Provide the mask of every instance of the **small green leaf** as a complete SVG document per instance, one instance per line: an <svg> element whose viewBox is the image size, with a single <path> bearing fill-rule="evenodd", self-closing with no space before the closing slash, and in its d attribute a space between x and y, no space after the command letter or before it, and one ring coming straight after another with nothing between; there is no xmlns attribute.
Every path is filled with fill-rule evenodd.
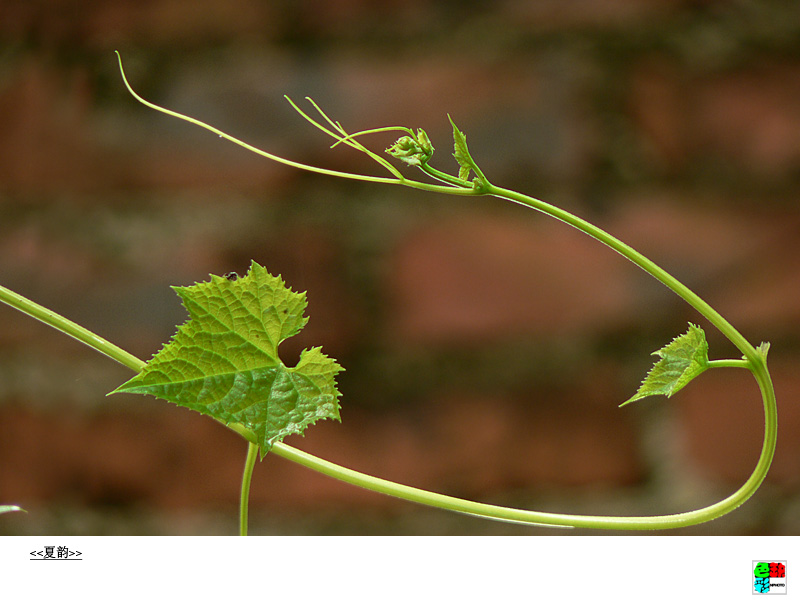
<svg viewBox="0 0 800 600"><path fill-rule="evenodd" d="M665 347L653 353L661 358L649 372L635 395L620 406L627 404L651 395L664 395L670 397L681 389L693 379L709 368L708 347L704 332L700 327L690 323L688 331L675 339Z"/></svg>
<svg viewBox="0 0 800 600"><path fill-rule="evenodd" d="M474 165L468 150L466 139L466 135L458 129L451 117L447 115L453 128L454 146L454 156L460 168L458 176L462 181L467 181L470 173L473 169Z"/></svg>
<svg viewBox="0 0 800 600"><path fill-rule="evenodd" d="M247 276L235 280L212 275L211 281L174 289L181 298L191 317L150 361L140 373L114 391L149 394L208 415L232 426L234 430L253 432L263 456L274 443L293 433L303 433L306 427L319 419L329 418L340 420L335 375L344 369L317 348L303 350L296 366L288 368L278 357L278 346L284 340L298 333L307 322L305 293L295 293L280 278L271 275L254 261Z"/></svg>

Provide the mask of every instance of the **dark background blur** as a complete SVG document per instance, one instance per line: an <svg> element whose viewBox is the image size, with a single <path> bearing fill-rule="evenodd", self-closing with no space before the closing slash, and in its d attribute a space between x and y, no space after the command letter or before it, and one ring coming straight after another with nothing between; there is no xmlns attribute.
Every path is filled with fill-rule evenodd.
<svg viewBox="0 0 800 600"><path fill-rule="evenodd" d="M779 443L773 468L759 493L739 511L680 534L800 534L800 206L800 2L786 1L545 0L457 1L57 0L17 2L0 1L0 283L78 322L145 360L158 350L187 316L169 285L185 285L233 270L243 274L253 258L308 295L310 324L283 347L287 362L304 347L320 344L348 370L340 376L343 423L323 422L287 442L347 466L412 485L478 500L542 510L596 514L662 514L698 508L727 496L747 478L759 455L764 423L756 384L746 372L708 372L671 400L656 397L619 409L653 363L650 354L702 318L622 258L570 228L529 210L493 199L463 199L321 177L270 163L199 129L144 108L123 89L113 49L122 51L131 83L145 98L196 117L277 154L330 168L377 173L376 167L349 149L337 148L295 114L282 97L312 97L350 131L386 125L425 127L437 149L434 165L454 173L448 112L468 135L472 154L491 180L572 210L635 246L697 291L756 344L767 339L779 404ZM0 534L234 534L245 441L207 418L150 397L105 395L133 373L9 307L0 306L0 504L21 504L30 512L0 517ZM346 486L273 456L256 466L252 492L253 534L549 534L561 531L511 526L422 508ZM712 358L737 358L736 349L707 326ZM379 151L394 139L370 140Z"/></svg>

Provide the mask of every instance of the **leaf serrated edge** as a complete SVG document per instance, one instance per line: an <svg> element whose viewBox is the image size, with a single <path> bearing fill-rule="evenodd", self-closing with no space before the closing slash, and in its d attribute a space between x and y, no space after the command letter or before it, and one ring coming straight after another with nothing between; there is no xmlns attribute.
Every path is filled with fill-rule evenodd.
<svg viewBox="0 0 800 600"><path fill-rule="evenodd" d="M650 368L634 396L619 405L621 407L647 397L657 395L664 395L669 398L682 389L692 380L709 368L708 347L705 331L699 326L689 322L689 329L684 333L677 336L662 348L650 354L661 358ZM686 376L686 369L676 378L673 386L665 393L644 391L648 384L649 380L669 354L670 347L694 333L699 334L700 338L698 343L692 354L690 365L693 363L698 350L702 352L702 360L698 362L702 368L684 381L681 380Z"/></svg>
<svg viewBox="0 0 800 600"><path fill-rule="evenodd" d="M451 124L453 130L454 146L454 151L453 155L459 166L458 178L467 182L470 173L473 169L473 165L466 142L466 135L458 129L451 116L448 113L448 118Z"/></svg>
<svg viewBox="0 0 800 600"><path fill-rule="evenodd" d="M262 458L268 453L274 444L295 433L302 435L309 426L322 419L341 420L339 398L341 394L337 388L335 376L344 369L335 359L323 353L321 346L304 349L297 364L293 368L285 364L277 354L277 346L283 341L299 333L310 319L305 314L308 304L306 291L296 292L278 275L273 275L265 268L253 260L246 275L233 280L212 273L209 280L195 283L189 286L171 286L182 302L189 315L188 319L180 326L172 337L139 371L135 376L106 395L122 392L150 394L212 418L243 435L248 441L258 446ZM300 315L290 334L282 333L273 350L279 365L290 375L299 371L302 366L316 362L320 370L314 373L299 373L313 385L324 399L324 409L317 408L317 412L309 415L302 421L279 431L268 438L265 431L259 433L248 423L232 418L224 418L214 414L203 405L189 405L163 396L154 389L176 383L172 381L144 384L142 380L152 372L152 368L159 369L162 363L153 364L172 343L184 343L179 340L201 312L207 312L206 307L199 307L195 298L197 294L203 295L210 286L222 286L221 291L243 289L254 284L258 287L254 293L260 295L265 286L273 294L269 306L280 312L281 303L288 303L291 310ZM276 303L274 297L280 293L280 302ZM210 293L219 293L221 288L215 288ZM262 304L261 317L265 311Z"/></svg>

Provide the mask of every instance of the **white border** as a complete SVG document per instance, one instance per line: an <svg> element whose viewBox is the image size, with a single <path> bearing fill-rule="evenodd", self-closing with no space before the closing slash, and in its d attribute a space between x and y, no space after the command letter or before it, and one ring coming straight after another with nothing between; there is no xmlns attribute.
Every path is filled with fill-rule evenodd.
<svg viewBox="0 0 800 600"><path fill-rule="evenodd" d="M340 597L349 599L455 598L595 597L607 593L616 598L643 598L656 591L658 597L750 597L752 585L752 561L768 555L792 562L800 551L797 537L707 537L635 535L631 536L419 537L200 537L190 538L152 537L21 537L0 539L0 551L5 589L25 591L25 597L42 598L76 589L88 598L103 592L116 598L183 597L194 591L204 597ZM82 552L82 561L30 561L29 553L47 545L62 545Z"/></svg>

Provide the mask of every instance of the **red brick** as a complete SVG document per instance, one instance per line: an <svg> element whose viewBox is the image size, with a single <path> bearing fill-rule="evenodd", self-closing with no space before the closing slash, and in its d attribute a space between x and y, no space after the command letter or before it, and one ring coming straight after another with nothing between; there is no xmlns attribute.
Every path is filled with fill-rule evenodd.
<svg viewBox="0 0 800 600"><path fill-rule="evenodd" d="M579 411L561 396L551 406L529 405L504 397L452 393L416 409L416 414L401 412L381 416L345 411L342 424L321 423L304 439L287 440L293 445L337 463L375 476L425 489L467 497L477 497L503 490L553 485L586 485L609 487L632 484L641 478L642 466L636 452L636 437L630 421L612 402L603 407L584 407ZM318 505L333 502L390 506L395 500L365 496L364 492L315 474L294 473L285 465L269 464L270 477L283 482L278 491L257 493L260 500L291 505Z"/></svg>
<svg viewBox="0 0 800 600"><path fill-rule="evenodd" d="M646 60L635 69L631 80L630 111L651 160L658 168L674 170L685 167L693 157L702 160L717 157L736 167L766 178L790 175L800 164L800 111L795 100L800 92L800 69L796 64L776 65L724 74L699 79L683 73L669 62Z"/></svg>
<svg viewBox="0 0 800 600"><path fill-rule="evenodd" d="M3 235L0 239L0 269L8 282L17 277L35 278L46 282L49 289L57 293L76 292L92 282L102 267L102 259L92 253L85 247L70 239L65 239L62 231L55 235L46 234L47 228L44 224L40 227L23 226L18 228L12 228L7 225Z"/></svg>
<svg viewBox="0 0 800 600"><path fill-rule="evenodd" d="M738 209L726 199L697 198L698 201L680 202L669 194L650 193L645 197L628 199L609 225L610 231L659 264L692 288L734 324L766 338L784 336L800 325L800 306L795 300L800 294L800 242L796 234L799 224L797 219L765 201L763 209L758 213Z"/></svg>
<svg viewBox="0 0 800 600"><path fill-rule="evenodd" d="M236 503L238 492L234 470L240 470L246 446L245 442L210 419L175 407L152 413L124 414L89 417L78 414L38 413L5 407L0 415L4 434L0 448L3 463L9 466L0 476L0 489L5 497L20 503L48 502L137 504L142 503L155 506L207 505L219 502ZM150 399L142 402L161 402Z"/></svg>
<svg viewBox="0 0 800 600"><path fill-rule="evenodd" d="M154 44L182 42L195 42L226 36L264 34L273 31L276 19L269 5L252 0L231 0L222 4L211 0L162 0L143 2L132 0L94 0L83 3L78 8L70 1L54 0L45 4L32 2L16 3L4 7L4 17L0 27L7 35L39 38L49 45L64 43L79 43L95 47L114 48L131 41Z"/></svg>
<svg viewBox="0 0 800 600"><path fill-rule="evenodd" d="M467 136L474 156L483 169L497 181L529 178L532 170L547 177L573 182L591 169L599 139L596 123L590 113L586 81L579 66L578 74L566 73L541 57L512 58L499 62L469 60L469 56L446 54L375 62L371 57L354 58L348 55L335 55L329 59L328 72L335 87L330 95L343 101L340 106L330 106L333 116L351 130L389 125L425 128L436 150L433 161L437 167L449 172L458 171L452 156L452 130L447 119L448 113ZM364 141L378 151L395 140L397 133Z"/></svg>
<svg viewBox="0 0 800 600"><path fill-rule="evenodd" d="M129 129L135 122L100 114L93 104L95 91L88 70L77 68L66 73L50 66L44 58L30 58L18 64L0 94L0 128L5 133L0 140L0 189L21 193L24 199L75 191L88 192L111 188L126 189L145 187L215 190L229 195L232 188L262 194L266 186L275 194L283 183L297 176L297 172L220 141L212 134L184 125L184 139L171 133L165 136L162 128L174 125L175 121L164 115L154 118L153 113L130 98L128 108L138 107L137 114L141 121L136 132ZM75 195L69 200L86 202L86 195ZM155 126L141 129L152 122Z"/></svg>
<svg viewBox="0 0 800 600"><path fill-rule="evenodd" d="M631 421L610 402L576 409L574 396L535 403L501 397L453 394L413 410L382 414L344 409L344 423L324 421L309 429L305 438L294 436L286 441L319 456L366 473L428 489L474 497L506 489L553 485L619 486L632 484L640 479L641 466L636 454L636 438ZM0 473L0 491L8 501L142 504L157 507L236 506L245 442L210 419L180 408L169 406L114 414L90 416L39 413L8 407L0 413L4 435L0 443L0 458L9 468ZM316 509L338 505L393 506L400 502L338 482L273 456L256 466L251 494L251 504Z"/></svg>
<svg viewBox="0 0 800 600"><path fill-rule="evenodd" d="M767 67L753 72L744 72L709 80L698 86L692 118L692 125L699 143L698 152L716 152L737 164L766 176L774 176L796 169L800 166L800 109L796 100L800 92L800 67L796 65Z"/></svg>
<svg viewBox="0 0 800 600"><path fill-rule="evenodd" d="M675 68L667 63L649 61L635 68L632 78L630 96L628 100L632 117L642 138L644 151L648 159L660 170L673 170L684 166L689 157L691 129L687 120L687 97Z"/></svg>
<svg viewBox="0 0 800 600"><path fill-rule="evenodd" d="M777 214L755 220L750 234L764 241L738 269L737 279L719 291L715 306L735 323L760 336L756 341L775 339L796 338L800 322L800 304L797 300L800 296L800 239L797 234L800 229L800 220L792 215Z"/></svg>
<svg viewBox="0 0 800 600"><path fill-rule="evenodd" d="M369 34L374 35L376 31L401 31L407 35L416 33L421 29L430 29L432 24L442 17L438 14L442 9L433 2L422 0L385 0L381 2L375 2L368 0L331 0L324 2L298 3L295 10L296 23L291 24L302 29L305 34L313 37L322 36L338 36L344 34L354 36Z"/></svg>
<svg viewBox="0 0 800 600"><path fill-rule="evenodd" d="M747 371L725 369L706 372L674 397L685 437L685 449L691 465L701 468L705 477L737 484L743 484L754 468L760 453L763 438L764 420L761 398L756 382ZM797 488L800 484L800 379L792 361L773 352L771 371L774 381L778 405L778 443L773 464L767 481L786 487Z"/></svg>
<svg viewBox="0 0 800 600"><path fill-rule="evenodd" d="M647 191L619 202L620 208L607 225L610 232L669 270L690 269L689 276L698 279L703 279L743 263L758 253L774 239L776 223L767 216L749 214L731 206L727 199L700 197L687 201L670 193Z"/></svg>
<svg viewBox="0 0 800 600"><path fill-rule="evenodd" d="M662 0L585 0L566 2L555 0L539 0L535 2L527 2L523 0L512 0L505 3L509 18L514 22L536 30L568 29L589 27L602 29L631 27L646 20L661 19L670 15L682 6L680 2L666 2Z"/></svg>
<svg viewBox="0 0 800 600"><path fill-rule="evenodd" d="M562 397L545 398L553 405L541 403L527 405L498 398L452 396L437 409L433 453L441 456L442 466L440 479L471 494L491 493L497 489L521 488L548 485L570 486L575 485L613 486L629 484L637 480L640 466L636 454L636 441L629 420L612 403L603 408L583 406L578 409Z"/></svg>
<svg viewBox="0 0 800 600"><path fill-rule="evenodd" d="M76 70L66 75L35 60L29 59L19 65L0 93L0 129L3 133L0 143L0 184L5 189L22 189L28 192L54 192L74 188L94 188L105 176L88 139L87 133L89 120L91 89L86 74Z"/></svg>
<svg viewBox="0 0 800 600"><path fill-rule="evenodd" d="M629 293L633 271L623 259L573 229L521 210L516 217L474 214L455 217L420 228L401 241L390 262L387 301L392 308L391 331L404 341L430 343L493 340L521 335L554 336L587 335L612 329L625 321L632 304Z"/></svg>

